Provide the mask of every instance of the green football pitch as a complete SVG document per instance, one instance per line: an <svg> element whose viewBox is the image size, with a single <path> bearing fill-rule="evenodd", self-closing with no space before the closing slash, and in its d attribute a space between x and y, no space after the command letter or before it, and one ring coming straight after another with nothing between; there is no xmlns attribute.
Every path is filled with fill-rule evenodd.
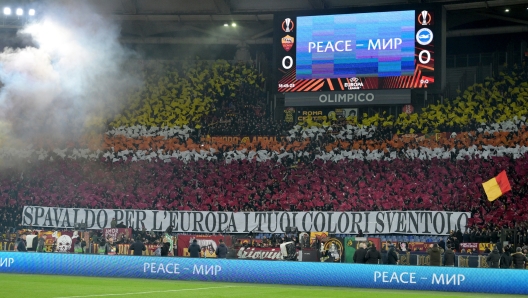
<svg viewBox="0 0 528 298"><path fill-rule="evenodd" d="M389 290L350 288L320 287L233 283L178 281L140 279L107 278L91 277L40 275L10 274L0 274L0 292L2 297L74 298L91 297L191 297L195 298L208 297L227 297L231 298L242 297L298 297L302 298L309 297L365 297L369 298L382 297L426 297L524 297L515 295L499 295L419 291Z"/></svg>

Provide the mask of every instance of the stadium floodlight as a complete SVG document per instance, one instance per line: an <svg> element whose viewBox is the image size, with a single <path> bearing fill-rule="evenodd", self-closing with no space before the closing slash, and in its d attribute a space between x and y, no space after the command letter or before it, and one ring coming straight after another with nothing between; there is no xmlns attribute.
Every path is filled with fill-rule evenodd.
<svg viewBox="0 0 528 298"><path fill-rule="evenodd" d="M237 26L236 23L233 22L231 25L233 26L231 27L236 27Z"/></svg>
<svg viewBox="0 0 528 298"><path fill-rule="evenodd" d="M229 25L226 23L224 23L224 27L228 27Z"/></svg>
<svg viewBox="0 0 528 298"><path fill-rule="evenodd" d="M22 16L23 14L23 9L19 8L17 8L16 11L16 15L18 16Z"/></svg>
<svg viewBox="0 0 528 298"><path fill-rule="evenodd" d="M507 9L505 9L505 12L509 12L510 11L507 7Z"/></svg>
<svg viewBox="0 0 528 298"><path fill-rule="evenodd" d="M4 15L10 15L11 13L11 9L9 7L5 7L3 11L4 13Z"/></svg>
<svg viewBox="0 0 528 298"><path fill-rule="evenodd" d="M35 10L33 9L29 9L28 14L30 16L34 16L35 14Z"/></svg>

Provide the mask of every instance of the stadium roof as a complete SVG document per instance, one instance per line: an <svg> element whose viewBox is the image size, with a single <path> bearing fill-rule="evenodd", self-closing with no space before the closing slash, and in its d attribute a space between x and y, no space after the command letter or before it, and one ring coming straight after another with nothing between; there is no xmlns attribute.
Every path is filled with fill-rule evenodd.
<svg viewBox="0 0 528 298"><path fill-rule="evenodd" d="M155 43L198 44L237 44L241 41L250 44L271 44L273 14L277 12L323 10L346 8L417 4L423 3L444 5L448 13L447 24L448 36L480 35L498 33L528 32L528 5L526 1L512 0L479 1L411 0L372 0L368 1L358 0L190 0L89 0L123 23L122 40L127 43ZM236 23L236 29L231 26L232 22Z"/></svg>
<svg viewBox="0 0 528 298"><path fill-rule="evenodd" d="M85 0L120 23L122 27L122 39L123 43L138 44L229 44L237 45L243 42L249 44L271 44L273 31L272 24L274 13L290 11L308 11L347 8L388 6L386 5L433 4L444 5L447 11L447 37L496 34L528 32L528 5L526 0L457 1L432 0L255 0ZM12 17L8 21L4 15L4 22L0 24L0 29L9 30L21 28L22 24ZM30 3L34 1L15 1L15 3ZM0 0L0 4L14 3ZM235 23L236 27L231 26Z"/></svg>

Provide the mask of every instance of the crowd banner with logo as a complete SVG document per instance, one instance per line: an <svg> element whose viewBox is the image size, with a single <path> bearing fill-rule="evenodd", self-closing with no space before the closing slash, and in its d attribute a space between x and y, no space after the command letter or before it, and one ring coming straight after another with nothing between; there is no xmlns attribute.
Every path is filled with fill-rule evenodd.
<svg viewBox="0 0 528 298"><path fill-rule="evenodd" d="M328 236L328 233L326 232L310 232L310 247L318 249L321 249L318 246L320 243L325 241Z"/></svg>
<svg viewBox="0 0 528 298"><path fill-rule="evenodd" d="M344 247L345 253L345 263L354 263L353 258L355 251L359 248L358 244L360 243L356 241L355 242L355 237L345 237L344 239L344 243L345 249Z"/></svg>
<svg viewBox="0 0 528 298"><path fill-rule="evenodd" d="M344 238L339 238L327 238L323 246L324 252L326 252L322 255L321 260L323 262L329 262L344 263L345 259Z"/></svg>
<svg viewBox="0 0 528 298"><path fill-rule="evenodd" d="M192 242L196 239L198 244L202 248L201 255L202 257L211 258L216 258L216 248L218 247L220 239L223 239L227 247L230 247L232 244L232 238L230 237L219 236L197 235L178 235L177 240L178 245L177 254L178 256L189 257L188 248Z"/></svg>
<svg viewBox="0 0 528 298"><path fill-rule="evenodd" d="M242 246L246 246L244 245L251 246L255 246L261 243L263 243L263 240L261 239L257 239L246 237L239 238L237 237L235 241L234 239L234 245L235 247Z"/></svg>
<svg viewBox="0 0 528 298"><path fill-rule="evenodd" d="M120 238L124 236L127 239L131 239L132 235L132 229L130 228L104 228L103 230L103 234L105 239L108 239L108 237L112 237L116 242Z"/></svg>
<svg viewBox="0 0 528 298"><path fill-rule="evenodd" d="M16 246L16 242L14 241L3 241L1 242L0 243L0 251L14 251Z"/></svg>
<svg viewBox="0 0 528 298"><path fill-rule="evenodd" d="M201 142L207 142L227 144L237 145L242 144L251 143L255 143L259 142L261 143L274 142L278 142L279 138L276 136L247 136L241 135L243 136L205 136L201 138Z"/></svg>
<svg viewBox="0 0 528 298"><path fill-rule="evenodd" d="M477 243L461 243L459 244L460 252L463 248L466 252L472 253L473 252L477 252L479 248L479 244Z"/></svg>
<svg viewBox="0 0 528 298"><path fill-rule="evenodd" d="M245 262L229 260L200 258L196 259L186 258L113 256L105 257L87 254L61 254L0 252L0 273L64 275L113 277L203 281L278 284L292 284L297 285L364 288L376 288L449 292L478 292L528 295L528 270L507 270L495 269L477 270L470 268L457 268L430 266L399 266L383 265L341 266L336 270L336 264L313 262L277 262L261 261Z"/></svg>
<svg viewBox="0 0 528 298"><path fill-rule="evenodd" d="M281 251L281 249L277 247L273 248L267 247L268 248L252 247L244 248L246 247L241 247L237 249L236 257L237 259L260 260L282 260L283 258Z"/></svg>
<svg viewBox="0 0 528 298"><path fill-rule="evenodd" d="M310 106L361 106L368 105L391 104L411 104L411 89L380 90L370 90L333 91L329 92L313 92L285 93L285 106L297 107Z"/></svg>
<svg viewBox="0 0 528 298"><path fill-rule="evenodd" d="M494 247L497 244L491 243L479 243L478 246L478 253L482 254L486 252L486 250L492 251Z"/></svg>
<svg viewBox="0 0 528 298"><path fill-rule="evenodd" d="M431 248L434 243L437 243L435 242L399 242L398 245L401 251L420 252L425 252L430 248Z"/></svg>
<svg viewBox="0 0 528 298"><path fill-rule="evenodd" d="M294 123L295 121L295 119L296 109L292 107L288 107L284 109L284 121L287 123Z"/></svg>
<svg viewBox="0 0 528 298"><path fill-rule="evenodd" d="M349 108L327 107L309 107L307 108L301 108L297 110L296 115L296 122L306 121L309 116L315 121L322 121L328 119L339 118L341 117L346 118L350 116L355 118L358 114L358 108Z"/></svg>
<svg viewBox="0 0 528 298"><path fill-rule="evenodd" d="M357 212L225 212L190 211L136 210L111 209L91 209L27 206L23 209L21 225L26 226L70 229L74 227L75 223L86 223L88 229L98 229L109 228L112 218L139 231L143 226L148 230L163 231L171 225L174 232L180 232L201 234L212 233L222 233L227 230L232 234L253 232L262 233L285 233L287 227L297 227L299 231L322 232L342 234L356 234L361 230L366 234L385 234L389 233L410 234L448 235L450 230L465 229L470 216L470 212L410 211L379 211Z"/></svg>

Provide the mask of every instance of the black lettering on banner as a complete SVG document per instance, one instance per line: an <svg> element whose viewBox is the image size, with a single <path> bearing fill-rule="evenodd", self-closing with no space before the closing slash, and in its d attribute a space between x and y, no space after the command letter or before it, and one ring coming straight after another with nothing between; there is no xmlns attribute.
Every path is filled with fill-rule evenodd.
<svg viewBox="0 0 528 298"><path fill-rule="evenodd" d="M47 210L45 216L44 225L47 226L53 226L53 223L51 217L51 208L47 208ZM50 222L49 223L49 224L46 223Z"/></svg>
<svg viewBox="0 0 528 298"><path fill-rule="evenodd" d="M59 225L60 218L64 210L61 208L56 208L57 207L53 208L55 219L55 225L53 226L58 227ZM60 209L60 212L58 213L57 214L58 210L59 209Z"/></svg>
<svg viewBox="0 0 528 298"><path fill-rule="evenodd" d="M193 232L204 232L204 230L202 226L203 216L202 212L193 212L194 218Z"/></svg>
<svg viewBox="0 0 528 298"><path fill-rule="evenodd" d="M249 233L249 226L248 228L249 221L249 217L250 213L248 212L244 212L245 220L244 233Z"/></svg>
<svg viewBox="0 0 528 298"><path fill-rule="evenodd" d="M396 212L386 212L388 225L389 229L389 233L393 232L392 227L393 221L394 223L394 218L396 214ZM391 216L392 213L392 218Z"/></svg>
<svg viewBox="0 0 528 298"><path fill-rule="evenodd" d="M171 226L172 225L174 231L178 231L178 221L180 214L180 212L169 212L169 225L167 226ZM166 219L166 211L164 211L165 217Z"/></svg>
<svg viewBox="0 0 528 298"><path fill-rule="evenodd" d="M328 232L331 233L335 233L337 228L336 229L335 225L332 225L332 215L334 214L333 212L329 212L327 213L328 217ZM334 227L333 231L332 228L332 227Z"/></svg>
<svg viewBox="0 0 528 298"><path fill-rule="evenodd" d="M438 234L442 234L444 230L445 226L445 219L442 213L443 212L436 212L433 218L433 227L434 231ZM438 229L438 216L440 216L441 222L441 227L442 228Z"/></svg>
<svg viewBox="0 0 528 298"><path fill-rule="evenodd" d="M114 217L116 221L116 223L120 223L123 220L124 216L124 212L121 210L114 210Z"/></svg>
<svg viewBox="0 0 528 298"><path fill-rule="evenodd" d="M350 220L349 219L348 215L346 212L342 212L339 216L337 224L337 229L338 229L340 233L346 233L346 230L349 225ZM343 215L345 219L346 220L344 225L344 229L342 229L343 225ZM351 228L354 229L354 227Z"/></svg>
<svg viewBox="0 0 528 298"><path fill-rule="evenodd" d="M448 234L451 230L451 215L454 213L450 212L446 212L447 216L447 222L448 226L447 230Z"/></svg>
<svg viewBox="0 0 528 298"><path fill-rule="evenodd" d="M373 233L444 234L452 230L464 229L470 216L466 213L434 211L399 211L373 212L375 218L371 224L369 220L369 212L245 212L241 214L230 212L203 212L163 211L164 219L158 220L160 211L152 210L118 210L25 206L22 212L21 224L38 226L70 228L76 223L86 223L88 229L101 229L109 226L110 214L113 214L118 222L139 230L145 225L147 229L162 231L170 222L176 232L215 233L225 232L228 228L230 233L249 233L251 229L257 232L281 233L285 231L287 227L298 228L303 231L323 231L331 233L347 233L356 234L362 227L364 233L369 233L368 228L373 229ZM203 218L208 215L206 225ZM297 222L297 214L301 215ZM254 222L249 218L254 216Z"/></svg>
<svg viewBox="0 0 528 298"><path fill-rule="evenodd" d="M78 212L81 210L79 209L74 208L73 210L74 212L74 218L73 222L74 224L78 222L77 220L78 216ZM84 221L87 222L86 219L86 217Z"/></svg>
<svg viewBox="0 0 528 298"><path fill-rule="evenodd" d="M36 208L35 217L35 223L32 225L39 226L41 225L38 223L39 219L40 218L44 216L44 212L45 212L44 208L40 207L36 207L35 210Z"/></svg>
<svg viewBox="0 0 528 298"><path fill-rule="evenodd" d="M31 207L25 207L23 213L24 213L23 222L22 220L22 225L31 225L33 220L33 217L31 213L33 210L33 208ZM29 222L25 220L28 219L29 219Z"/></svg>
<svg viewBox="0 0 528 298"><path fill-rule="evenodd" d="M237 226L236 228L236 223L234 215L235 214L231 212L230 214L231 214L229 223L228 228L229 226L229 231L233 233L238 233Z"/></svg>
<svg viewBox="0 0 528 298"><path fill-rule="evenodd" d="M136 211L136 230L139 231L144 224L144 220L145 220L147 215L145 211L137 210Z"/></svg>
<svg viewBox="0 0 528 298"><path fill-rule="evenodd" d="M396 233L405 233L406 228L405 224L406 218L407 213L405 212L398 212L398 217Z"/></svg>
<svg viewBox="0 0 528 298"><path fill-rule="evenodd" d="M361 229L360 223L362 222L362 217L363 219L362 213L357 212L353 212L351 213L352 219L351 230L350 232L355 234L356 233ZM356 216L360 218L357 220L356 221ZM357 231L356 229L357 226Z"/></svg>
<svg viewBox="0 0 528 298"><path fill-rule="evenodd" d="M418 233L419 231L418 220L420 212L416 212L416 218L413 213L414 212L408 212L409 218L408 226L408 230L407 233L412 233L411 226L411 221L412 221L414 228L414 233Z"/></svg>
<svg viewBox="0 0 528 298"><path fill-rule="evenodd" d="M134 219L134 211L132 210L126 210L125 213L125 219L126 217L125 225L128 227L133 227L134 223L133 221Z"/></svg>
<svg viewBox="0 0 528 298"><path fill-rule="evenodd" d="M293 226L297 228L298 228L296 220L296 217L298 213L296 212L292 212L292 217L293 215L292 222Z"/></svg>
<svg viewBox="0 0 528 298"><path fill-rule="evenodd" d="M163 226L163 223L160 223L160 228L156 227L157 217L157 213L160 211L152 211L153 215L153 225L152 229L155 230L161 230ZM178 227L176 222L176 226L173 228L176 230L178 230Z"/></svg>
<svg viewBox="0 0 528 298"><path fill-rule="evenodd" d="M70 221L69 210L66 210L65 213L65 215L63 219L61 227L72 227L72 225ZM66 222L66 226L65 224Z"/></svg>
<svg viewBox="0 0 528 298"><path fill-rule="evenodd" d="M461 213L457 221L457 225L456 229L458 230L462 230L463 227L465 229L467 226L467 222L469 218L467 214L465 213ZM462 217L465 217L464 226L462 226L462 222L461 221Z"/></svg>
<svg viewBox="0 0 528 298"><path fill-rule="evenodd" d="M365 226L363 230L364 233L370 233L369 230L369 218L370 212L364 212L365 218L365 222L364 220Z"/></svg>
<svg viewBox="0 0 528 298"><path fill-rule="evenodd" d="M384 223L384 218L385 214L381 212L378 212L376 216L376 225L375 232L378 233L383 233L384 231L385 224ZM378 226L381 226L381 228L378 228ZM381 216L383 218L380 218L380 214Z"/></svg>
<svg viewBox="0 0 528 298"><path fill-rule="evenodd" d="M432 220L432 216L431 212L421 212L421 220L424 225L425 228L422 233L424 233L431 234L431 232L429 230L429 222L433 221ZM423 219L424 217L425 215L425 220Z"/></svg>
<svg viewBox="0 0 528 298"><path fill-rule="evenodd" d="M314 228L316 232L320 232L325 231L326 222L324 214L321 212L317 212L317 213L314 218L313 225ZM322 216L322 221L321 219L322 226L320 227L318 227L318 217L321 216Z"/></svg>
<svg viewBox="0 0 528 298"><path fill-rule="evenodd" d="M218 232L220 233L221 232L225 229L223 229L223 224L226 224L228 221L228 215L224 212L218 212L219 218Z"/></svg>
<svg viewBox="0 0 528 298"><path fill-rule="evenodd" d="M101 229L106 228L107 223L108 219L108 216L105 210L101 208L97 214L97 218L96 223L97 221L97 226ZM103 213L104 217L104 222L105 223L101 224L101 213Z"/></svg>
<svg viewBox="0 0 528 298"><path fill-rule="evenodd" d="M309 232L311 231L313 218L313 214L312 212L308 212L304 214L302 218L302 227L304 232ZM306 218L309 214L310 218L310 224L307 229L306 224Z"/></svg>
<svg viewBox="0 0 528 298"><path fill-rule="evenodd" d="M269 233L273 233L276 232L278 224L278 212L272 212L268 213L268 231ZM272 225L272 217L273 213L275 216L275 225L273 229L272 228L271 223Z"/></svg>
<svg viewBox="0 0 528 298"><path fill-rule="evenodd" d="M180 227L181 231L185 231L185 232L189 231L190 227L190 212L182 212L180 213L179 213L181 217L180 220ZM188 217L186 221L185 219L185 215L186 213ZM185 228L185 223L187 223L187 228Z"/></svg>
<svg viewBox="0 0 528 298"><path fill-rule="evenodd" d="M280 228L282 232L285 232L285 228L289 226L291 227L290 219L289 214L290 213L284 212L283 211L280 217ZM288 225L284 226L284 217L286 214L287 224Z"/></svg>
<svg viewBox="0 0 528 298"><path fill-rule="evenodd" d="M213 232L216 228L216 217L214 213L209 211L205 217L205 225L208 232ZM210 226L210 221L209 217L211 216L212 218L212 226Z"/></svg>
<svg viewBox="0 0 528 298"><path fill-rule="evenodd" d="M257 224L257 231L262 232L262 227L261 229L262 222L262 218L265 217L265 213L262 213L258 212L256 213L255 214L255 221Z"/></svg>
<svg viewBox="0 0 528 298"><path fill-rule="evenodd" d="M96 218L95 213L93 210L89 209L84 209L85 213L85 222L87 226L87 228L93 228L95 224L95 220ZM90 217L91 215L91 223L89 223ZM79 222L76 222L73 224L77 223L81 223Z"/></svg>

